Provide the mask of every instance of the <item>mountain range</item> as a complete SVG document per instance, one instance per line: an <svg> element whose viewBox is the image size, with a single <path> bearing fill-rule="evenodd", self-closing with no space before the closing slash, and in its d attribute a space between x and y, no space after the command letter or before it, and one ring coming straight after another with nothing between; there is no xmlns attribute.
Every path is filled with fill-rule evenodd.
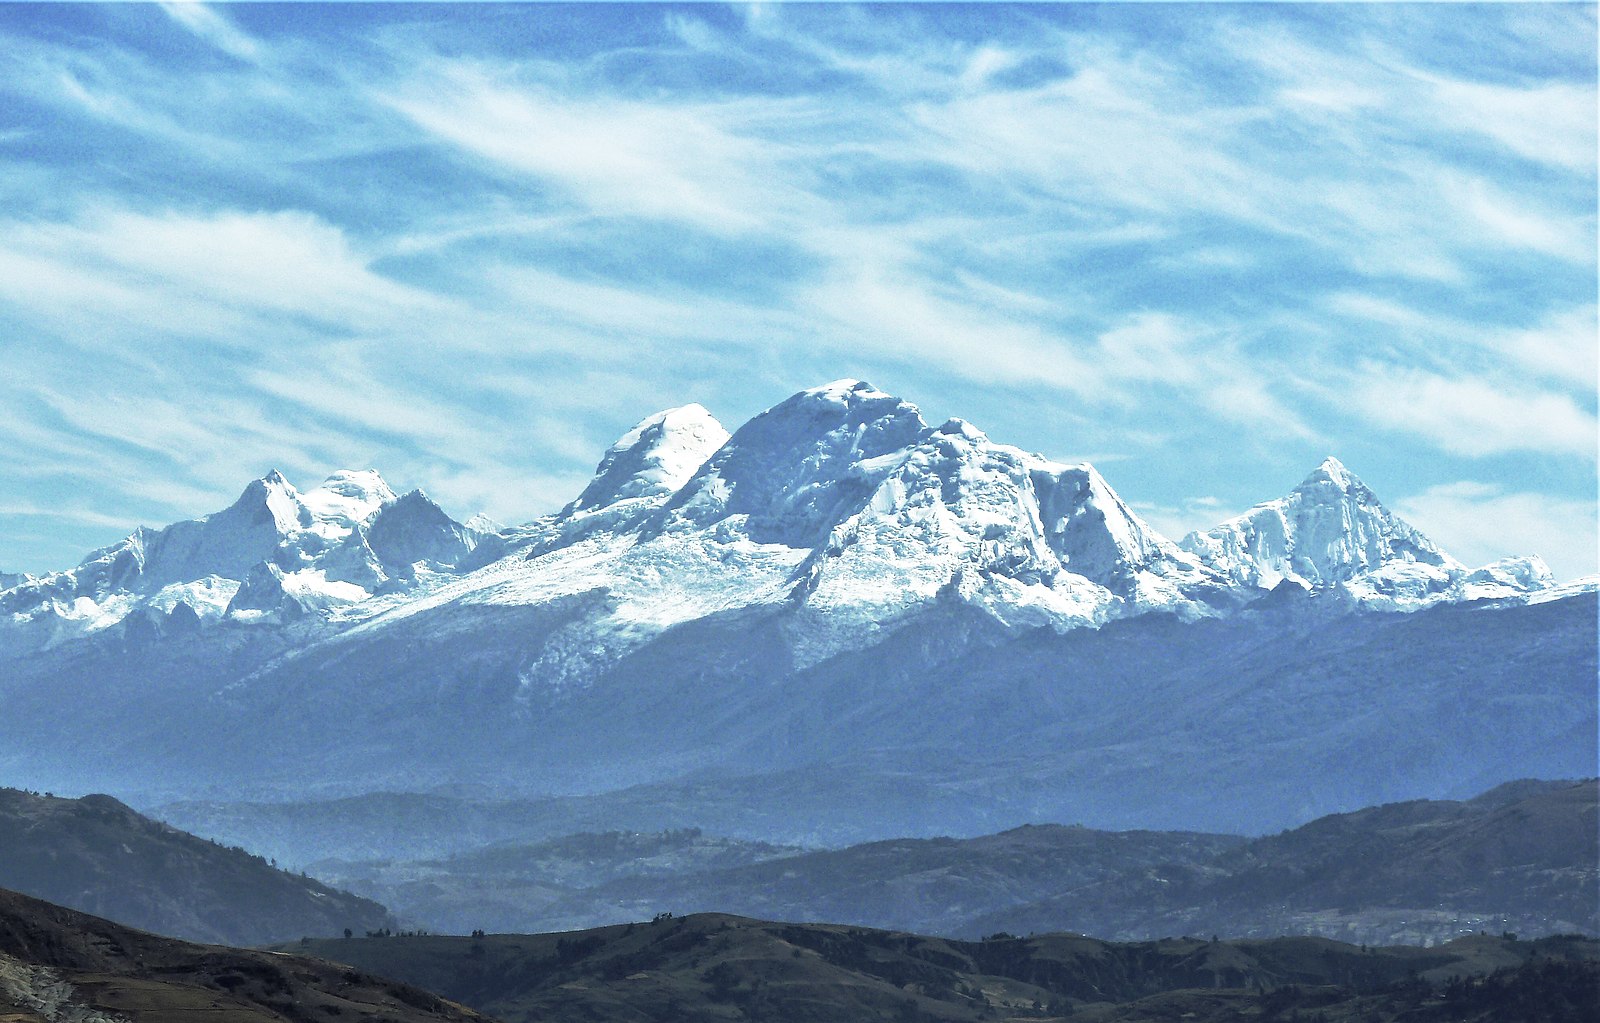
<svg viewBox="0 0 1600 1023"><path fill-rule="evenodd" d="M1439 600L1512 599L1551 594L1554 579L1537 556L1509 558L1470 572L1384 506L1338 459L1328 458L1289 494L1174 544L1143 521L1089 464L1062 464L993 441L957 418L930 428L915 407L855 380L802 391L730 434L699 405L669 410L645 419L605 453L589 486L559 513L500 531L481 517L457 523L419 489L398 497L375 470L341 471L302 494L276 470L249 484L234 505L203 518L135 532L70 569L38 577L8 575L0 599L7 652L94 634L141 612L153 623L278 622L317 612L332 625L402 618L444 601L515 605L540 603L604 586L630 624L662 627L733 607L787 601L803 604L824 634L867 618L881 627L946 591L1005 620L1071 628L1158 610L1201 617L1243 606L1284 582L1307 588L1334 587L1362 606L1411 610Z"/></svg>
<svg viewBox="0 0 1600 1023"><path fill-rule="evenodd" d="M437 790L626 802L647 788L689 823L731 789L777 806L791 841L826 825L848 840L946 830L970 834L1032 819L1259 833L1336 810L1406 797L1464 795L1515 777L1594 775L1595 583L1559 585L1531 555L1468 570L1391 512L1346 467L1329 458L1288 495L1175 543L1146 524L1091 465L1061 463L995 442L961 419L930 426L913 406L857 380L796 393L730 434L697 405L652 415L604 453L592 482L563 510L517 527L453 520L419 490L399 497L373 472L342 472L303 494L272 472L215 515L133 535L64 572L16 580L0 594L1 767L32 786L75 791L111 787L145 802L202 797L276 799Z"/></svg>

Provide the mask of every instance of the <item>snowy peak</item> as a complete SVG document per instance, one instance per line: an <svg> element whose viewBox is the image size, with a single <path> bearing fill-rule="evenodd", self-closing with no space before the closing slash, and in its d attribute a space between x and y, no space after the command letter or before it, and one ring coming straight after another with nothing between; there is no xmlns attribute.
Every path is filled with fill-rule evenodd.
<svg viewBox="0 0 1600 1023"><path fill-rule="evenodd" d="M1382 595L1399 601L1420 600L1446 589L1464 569L1415 528L1392 514L1366 485L1335 458L1327 458L1285 497L1258 506L1207 531L1191 533L1181 545L1238 585L1270 590L1285 579L1313 588L1364 580Z"/></svg>
<svg viewBox="0 0 1600 1023"><path fill-rule="evenodd" d="M1335 458L1330 456L1324 460L1296 486L1288 498L1299 497L1301 503L1310 506L1325 506L1340 503L1348 504L1377 513L1388 514L1374 492Z"/></svg>
<svg viewBox="0 0 1600 1023"><path fill-rule="evenodd" d="M274 469L261 478L249 483L236 501L226 509L192 521L202 523L226 524L230 527L245 526L262 526L270 522L275 533L282 535L309 524L309 518L302 503L300 494L278 470Z"/></svg>
<svg viewBox="0 0 1600 1023"><path fill-rule="evenodd" d="M1045 462L1034 469L1034 487L1039 496L1039 514L1049 542L1068 569L1111 588L1122 589L1140 573L1170 562L1193 575L1194 563L1179 552L1173 543L1148 525L1122 499L1092 465L1061 466Z"/></svg>
<svg viewBox="0 0 1600 1023"><path fill-rule="evenodd" d="M703 528L716 524L759 543L806 549L816 546L836 524L866 503L878 483L919 439L927 427L916 408L859 380L843 380L797 393L746 423L723 445L668 504L664 529Z"/></svg>
<svg viewBox="0 0 1600 1023"><path fill-rule="evenodd" d="M347 530L371 521L383 507L397 501L397 496L375 469L359 470L342 470L331 475L318 487L300 496L301 504L316 521Z"/></svg>
<svg viewBox="0 0 1600 1023"><path fill-rule="evenodd" d="M157 531L138 529L126 543L143 549L141 578L136 586L131 580L117 580L116 587L143 590L215 576L239 580L256 563L270 556L285 537L311 525L314 520L298 492L279 471L275 470L247 485L239 498L230 507L195 520L179 522Z"/></svg>
<svg viewBox="0 0 1600 1023"><path fill-rule="evenodd" d="M607 450L590 484L565 511L564 515L606 507L624 500L640 498L663 498L677 492L730 436L724 427L701 405L692 404L660 412L640 422Z"/></svg>
<svg viewBox="0 0 1600 1023"><path fill-rule="evenodd" d="M1314 484L1325 482L1347 492L1353 487L1366 488L1344 465L1338 458L1329 455L1316 467L1296 489L1301 489Z"/></svg>
<svg viewBox="0 0 1600 1023"><path fill-rule="evenodd" d="M451 569L473 549L481 535L454 522L419 490L399 499L376 470L337 471L314 489L301 494L277 469L248 484L231 506L201 518L178 522L158 530L139 527L121 542L92 553L76 568L6 587L0 610L10 613L10 625L52 637L104 629L142 607L171 616L182 604L200 621L231 615L237 618L290 617L311 609L326 610L362 602L377 592L411 585L420 569Z"/></svg>

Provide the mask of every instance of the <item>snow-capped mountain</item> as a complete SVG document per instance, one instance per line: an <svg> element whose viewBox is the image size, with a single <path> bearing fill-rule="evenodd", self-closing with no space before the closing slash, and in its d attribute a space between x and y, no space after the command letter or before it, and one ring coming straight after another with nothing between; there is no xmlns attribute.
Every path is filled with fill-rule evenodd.
<svg viewBox="0 0 1600 1023"><path fill-rule="evenodd" d="M249 484L234 504L216 513L156 530L140 527L122 541L89 554L78 567L37 578L24 578L0 594L7 636L24 647L87 634L120 622L136 612L198 620L283 621L310 612L323 613L363 602L378 593L408 585L419 574L451 569L473 549L481 534L452 520L420 490L398 497L375 470L337 472L314 489L301 494L277 470Z"/></svg>
<svg viewBox="0 0 1600 1023"><path fill-rule="evenodd" d="M821 658L936 601L951 599L978 607L1007 625L1070 628L1155 609L1193 619L1231 602L1226 581L1144 523L1090 465L1064 465L993 441L960 419L930 428L915 407L860 381L843 380L797 393L728 435L698 405L664 412L642 422L608 450L583 495L553 516L505 532L482 546L471 563L487 567L376 617L365 629L385 629L398 620L443 606L531 606L603 592L606 610L600 619L572 627L584 637L558 646L587 648L598 664L673 624L743 608L783 605L799 614L792 636L802 663ZM561 665L535 663L525 674L575 678L570 656Z"/></svg>
<svg viewBox="0 0 1600 1023"><path fill-rule="evenodd" d="M1384 508L1374 493L1336 458L1329 457L1286 496L1260 505L1211 529L1188 534L1180 545L1236 586L1268 591L1285 582L1309 589L1336 588L1364 605L1410 610L1443 599L1509 598L1553 586L1553 577L1541 560L1534 556L1507 559L1470 573L1419 531Z"/></svg>
<svg viewBox="0 0 1600 1023"><path fill-rule="evenodd" d="M1286 581L1309 589L1334 589L1361 606L1410 611L1445 599L1516 599L1551 587L1551 575L1537 558L1512 559L1470 572L1393 514L1337 460L1329 458L1289 494L1175 544L1140 519L1090 464L1067 465L996 442L964 420L929 426L915 407L861 381L842 380L797 393L730 434L698 404L666 410L642 421L605 452L589 485L561 511L519 527L457 523L419 490L398 497L375 471L342 471L302 494L276 471L251 483L229 509L154 531L141 527L122 542L89 555L79 567L38 578L16 577L0 594L11 644L24 648L104 629L134 613L247 623L282 622L307 616L384 624L446 603L523 606L603 591L607 620L590 623L607 657L662 627L741 607L792 603L808 624L796 634L808 658L826 656L858 631L880 629L934 601L955 598L1010 626L1082 627L1157 610L1192 619L1226 613Z"/></svg>
<svg viewBox="0 0 1600 1023"><path fill-rule="evenodd" d="M469 563L483 569L380 616L371 626L445 605L531 606L603 591L608 610L574 646L604 651L601 660L658 629L743 607L793 605L800 622L790 633L805 662L943 599L959 600L1008 625L1069 629L1159 610L1190 619L1222 614L1256 599L1286 578L1307 588L1337 586L1343 597L1365 607L1409 611L1443 600L1520 597L1550 584L1537 558L1493 566L1471 574L1383 507L1369 489L1331 458L1291 494L1177 545L1146 524L1091 465L1067 465L993 441L961 419L931 427L914 406L860 381L842 380L800 392L754 418L730 436L699 405L670 410L643 421L608 450L581 496L556 514L486 541Z"/></svg>
<svg viewBox="0 0 1600 1023"><path fill-rule="evenodd" d="M921 809L930 798L989 829L1025 819L1096 819L1113 826L1277 827L1342 805L1476 788L1529 773L1593 774L1593 583L1554 587L1538 559L1512 559L1468 573L1330 459L1291 493L1177 545L1148 525L1091 465L1059 462L997 442L961 419L930 426L914 406L857 380L801 391L729 433L698 405L649 416L603 453L592 480L560 511L516 527L458 523L418 491L399 497L373 472L342 472L305 494L270 473L220 513L160 530L141 530L70 569L0 591L0 770L60 788L87 785L105 769L167 794L252 785L272 796L464 784L522 793L588 793L671 782L687 806L718 799L722 784L777 785L821 814L850 816L859 839L881 823L885 797L903 803L905 832L944 825ZM1003 789L1011 817L985 817Z"/></svg>

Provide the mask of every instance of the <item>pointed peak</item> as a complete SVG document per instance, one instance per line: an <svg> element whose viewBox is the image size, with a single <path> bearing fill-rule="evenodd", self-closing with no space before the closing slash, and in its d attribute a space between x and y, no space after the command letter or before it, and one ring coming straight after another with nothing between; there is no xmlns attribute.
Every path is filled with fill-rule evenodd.
<svg viewBox="0 0 1600 1023"><path fill-rule="evenodd" d="M199 522L216 523L229 520L271 521L278 535L284 535L306 524L302 496L279 470L273 469L264 476L249 483L232 505L221 511L202 517Z"/></svg>
<svg viewBox="0 0 1600 1023"><path fill-rule="evenodd" d="M245 505L255 506L264 501L285 500L296 503L301 495L280 470L273 469L265 475L249 482L234 503L234 506Z"/></svg>
<svg viewBox="0 0 1600 1023"><path fill-rule="evenodd" d="M480 534L487 535L498 533L505 528L503 524L492 518L485 513L481 512L474 514L463 523L466 528Z"/></svg>
<svg viewBox="0 0 1600 1023"><path fill-rule="evenodd" d="M433 501L422 488L415 488L399 496L394 502L395 505L414 506L427 506L438 507L437 502Z"/></svg>
<svg viewBox="0 0 1600 1023"><path fill-rule="evenodd" d="M1303 481L1302 486L1327 481L1331 482L1343 489L1348 488L1351 484L1360 482L1337 457L1329 455Z"/></svg>
<svg viewBox="0 0 1600 1023"><path fill-rule="evenodd" d="M1304 495L1317 491L1332 490L1363 505L1382 505L1375 493L1337 458L1328 456L1294 488L1293 494Z"/></svg>
<svg viewBox="0 0 1600 1023"><path fill-rule="evenodd" d="M1269 589L1284 577L1313 587L1348 582L1390 571L1408 572L1407 565L1433 566L1437 578L1463 569L1427 537L1387 509L1372 490L1336 458L1328 457L1287 495L1261 504L1204 532L1189 534L1182 545L1236 582Z"/></svg>

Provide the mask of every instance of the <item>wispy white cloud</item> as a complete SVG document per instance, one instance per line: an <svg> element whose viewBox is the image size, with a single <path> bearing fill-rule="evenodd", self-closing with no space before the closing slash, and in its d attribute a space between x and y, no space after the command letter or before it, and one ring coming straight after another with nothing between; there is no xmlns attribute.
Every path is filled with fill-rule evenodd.
<svg viewBox="0 0 1600 1023"><path fill-rule="evenodd" d="M1593 456L1600 427L1593 412L1580 407L1568 394L1531 388L1521 383L1480 378L1451 377L1424 371L1369 365L1346 396L1352 406L1379 427L1414 435L1453 455L1477 457L1522 451L1545 452L1557 455Z"/></svg>
<svg viewBox="0 0 1600 1023"><path fill-rule="evenodd" d="M1465 213L1492 238L1507 246L1532 250L1581 264L1592 261L1594 257L1593 221L1574 220L1569 217L1529 208L1481 179L1452 180L1450 176L1442 176L1441 184L1453 207Z"/></svg>
<svg viewBox="0 0 1600 1023"><path fill-rule="evenodd" d="M1536 554L1544 559L1559 579L1571 579L1600 572L1600 554L1597 550L1597 537L1600 533L1595 501L1574 500L1555 494L1515 490L1475 481L1464 481L1434 486L1395 502L1396 511L1457 557L1473 567L1513 554Z"/></svg>
<svg viewBox="0 0 1600 1023"><path fill-rule="evenodd" d="M637 216L689 224L715 232L740 232L764 226L773 207L790 207L802 196L776 174L769 144L750 131L749 114L772 112L738 105L691 102L651 102L568 94L547 83L513 84L470 62L438 60L425 65L416 76L380 98L429 133L474 155L554 183L596 213L609 216Z"/></svg>
<svg viewBox="0 0 1600 1023"><path fill-rule="evenodd" d="M1597 143L1597 94L1594 84L1552 83L1521 87L1428 76L1424 79L1433 87L1433 111L1460 130L1483 134L1524 159L1579 171L1592 170Z"/></svg>
<svg viewBox="0 0 1600 1023"><path fill-rule="evenodd" d="M732 420L815 380L857 372L1045 453L1115 452L1158 491L1137 496L1173 522L1191 514L1175 482L1248 464L1269 478L1330 438L1381 436L1392 460L1445 460L1460 479L1505 452L1541 452L1571 478L1564 500L1591 484L1595 417L1593 54L1569 42L1594 16L1565 9L1277 8L1110 9L1088 22L1057 8L1000 9L983 25L952 8L697 8L630 11L625 40L607 7L582 8L534 54L503 45L506 25L541 9L455 10L384 8L329 34L282 19L265 32L252 9L180 5L84 12L75 33L48 32L49 12L12 18L0 43L0 104L21 112L0 137L0 332L0 403L14 409L19 451L0 453L0 489L56 479L173 479L168 506L203 511L267 462L305 479L358 459L427 487L450 506L515 520L563 503L611 437L656 407L701 399ZM1229 510L1262 496L1247 478L1234 489L1205 486ZM1497 40L1468 60L1461 39Z"/></svg>
<svg viewBox="0 0 1600 1023"><path fill-rule="evenodd" d="M255 41L210 5L194 0L173 0L173 2L164 2L159 5L173 20L226 53L239 59L253 62L259 59L262 50Z"/></svg>
<svg viewBox="0 0 1600 1023"><path fill-rule="evenodd" d="M92 347L165 344L176 337L253 348L269 335L275 345L319 344L320 331L383 330L445 307L447 302L374 273L367 259L352 249L342 231L310 215L297 212L142 213L119 208L90 208L72 222L13 221L0 224L0 305L77 344Z"/></svg>
<svg viewBox="0 0 1600 1023"><path fill-rule="evenodd" d="M1489 342L1510 359L1530 372L1558 380L1593 395L1600 376L1600 318L1595 305L1558 309L1526 328L1497 332Z"/></svg>

